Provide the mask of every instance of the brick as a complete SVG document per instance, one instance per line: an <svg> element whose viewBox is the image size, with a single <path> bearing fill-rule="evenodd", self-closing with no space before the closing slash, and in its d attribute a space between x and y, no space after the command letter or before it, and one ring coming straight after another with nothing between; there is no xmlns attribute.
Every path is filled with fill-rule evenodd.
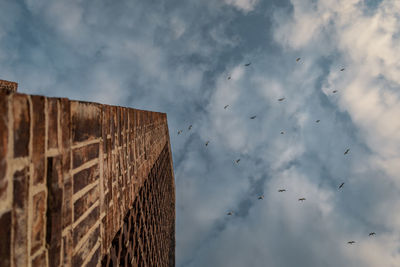
<svg viewBox="0 0 400 267"><path fill-rule="evenodd" d="M32 137L33 140L32 145L32 154L31 161L34 167L33 170L33 184L35 185L40 183L44 183L44 166L45 160L44 156L45 150L45 116L44 112L45 106L45 98L41 96L31 96L31 99L33 111L32 118L33 122Z"/></svg>
<svg viewBox="0 0 400 267"><path fill-rule="evenodd" d="M45 240L44 232L45 228L45 211L46 199L46 195L44 191L42 191L33 196L33 216L32 221L31 244L31 255L32 255L43 246L44 246Z"/></svg>
<svg viewBox="0 0 400 267"><path fill-rule="evenodd" d="M8 93L15 92L16 92L18 87L18 83L4 80L0 80L0 92Z"/></svg>
<svg viewBox="0 0 400 267"><path fill-rule="evenodd" d="M101 137L101 109L98 105L87 103L81 102L71 101L72 131L72 139L74 143L95 139Z"/></svg>
<svg viewBox="0 0 400 267"><path fill-rule="evenodd" d="M27 265L27 257L28 253L27 242L27 230L28 194L29 190L28 175L28 168L24 168L24 169L20 171L16 171L13 176L13 230L14 234L13 239L14 248L13 246L14 256L13 261L15 266L23 266Z"/></svg>
<svg viewBox="0 0 400 267"><path fill-rule="evenodd" d="M46 252L44 249L43 252L36 256L32 261L32 267L42 267L47 265L46 262Z"/></svg>
<svg viewBox="0 0 400 267"><path fill-rule="evenodd" d="M48 249L49 266L57 266L60 264L61 254L61 243L62 221L62 216L60 216L60 212L62 209L63 191L60 183L62 180L62 169L61 156L48 158L47 168L47 182L48 196L47 200L46 227L46 242Z"/></svg>
<svg viewBox="0 0 400 267"><path fill-rule="evenodd" d="M13 97L13 111L14 123L13 127L14 137L14 158L28 156L29 152L30 123L30 119L28 98L26 95L18 94L14 94Z"/></svg>
<svg viewBox="0 0 400 267"><path fill-rule="evenodd" d="M98 265L100 257L100 247L96 249L95 253L94 253L89 261L86 266L89 267L94 267Z"/></svg>
<svg viewBox="0 0 400 267"><path fill-rule="evenodd" d="M97 185L90 190L83 196L74 203L74 221L77 221L83 213L93 205L99 198L99 190Z"/></svg>
<svg viewBox="0 0 400 267"><path fill-rule="evenodd" d="M0 215L0 235L1 239L0 246L0 260L1 266L8 267L9 267L11 263L10 259L11 255L10 245L11 247L11 228L12 224L11 217L11 211L7 211Z"/></svg>
<svg viewBox="0 0 400 267"><path fill-rule="evenodd" d="M48 130L47 128L48 134L48 149L54 148L58 148L58 103L59 99L55 98L48 98L47 104L48 108Z"/></svg>
<svg viewBox="0 0 400 267"><path fill-rule="evenodd" d="M73 236L74 248L78 243L96 222L99 218L99 206L97 206L88 214L86 218L81 221L73 230Z"/></svg>
<svg viewBox="0 0 400 267"><path fill-rule="evenodd" d="M100 229L98 225L95 230L91 233L87 240L84 243L77 253L73 256L72 261L72 265L75 266L81 266L97 243L98 240L100 236Z"/></svg>
<svg viewBox="0 0 400 267"><path fill-rule="evenodd" d="M8 133L8 99L5 93L0 91L0 148L0 200L5 199L6 197L8 182L6 178L7 163L6 159L7 155Z"/></svg>
<svg viewBox="0 0 400 267"><path fill-rule="evenodd" d="M86 162L99 157L99 143L96 143L81 147L73 150L73 168L74 168L78 167Z"/></svg>
<svg viewBox="0 0 400 267"><path fill-rule="evenodd" d="M73 194L72 181L71 177L68 175L64 175L63 196L62 217L62 225L63 229L69 226L72 222L72 198Z"/></svg>
<svg viewBox="0 0 400 267"><path fill-rule="evenodd" d="M88 185L99 179L99 169L98 164L95 164L95 165L89 168L83 170L77 173L73 176L73 192L75 193L79 191Z"/></svg>

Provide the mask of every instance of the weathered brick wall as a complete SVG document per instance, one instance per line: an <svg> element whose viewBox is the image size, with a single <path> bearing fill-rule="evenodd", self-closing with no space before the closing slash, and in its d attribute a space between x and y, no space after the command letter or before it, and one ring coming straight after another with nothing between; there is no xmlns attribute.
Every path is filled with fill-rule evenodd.
<svg viewBox="0 0 400 267"><path fill-rule="evenodd" d="M172 163L166 114L69 100L64 98L50 98L26 95L0 89L0 266L95 266L108 264L114 259L120 259L121 253L115 254L123 246L115 247L115 241L125 229L130 214L140 214L143 218L128 225L140 231L124 241L129 253L123 256L131 262L126 265L153 266L156 255L164 255L162 249L169 255L174 255L174 245L175 201ZM156 266L170 266L174 264L171 256L158 259Z"/></svg>

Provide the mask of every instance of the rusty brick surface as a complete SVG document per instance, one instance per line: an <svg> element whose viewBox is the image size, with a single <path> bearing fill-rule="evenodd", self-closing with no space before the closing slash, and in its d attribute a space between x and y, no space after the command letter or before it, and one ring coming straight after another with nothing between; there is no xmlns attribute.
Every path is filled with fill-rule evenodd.
<svg viewBox="0 0 400 267"><path fill-rule="evenodd" d="M99 143L95 143L89 145L74 149L73 152L73 168L79 167L81 165L86 162L99 157Z"/></svg>
<svg viewBox="0 0 400 267"><path fill-rule="evenodd" d="M0 247L0 261L2 265L0 266L8 267L10 266L11 260L10 261L11 253L10 249L11 239L11 228L12 224L11 217L12 219L11 211L8 211L0 215L0 234L1 238Z"/></svg>
<svg viewBox="0 0 400 267"><path fill-rule="evenodd" d="M13 240L13 262L15 266L26 266L27 264L28 251L27 242L28 220L27 222L28 204L29 189L28 172L28 167L23 169L15 172L13 176L13 233L14 231Z"/></svg>
<svg viewBox="0 0 400 267"><path fill-rule="evenodd" d="M101 107L98 105L89 103L72 101L71 103L72 129L72 139L74 142L78 142L95 139L101 137Z"/></svg>
<svg viewBox="0 0 400 267"><path fill-rule="evenodd" d="M62 217L60 213L62 209L63 192L60 183L62 180L62 166L61 157L60 156L56 157L49 157L47 161L47 189L48 191L47 204L46 221L47 219L46 228L46 244L49 249L48 250L49 266L57 266L60 264L61 256L61 249Z"/></svg>
<svg viewBox="0 0 400 267"><path fill-rule="evenodd" d="M73 192L75 193L97 180L99 177L99 169L98 164L83 170L77 173L73 176Z"/></svg>
<svg viewBox="0 0 400 267"><path fill-rule="evenodd" d="M99 190L98 186L95 186L83 196L74 203L74 221L78 220L81 215L96 202L99 198Z"/></svg>
<svg viewBox="0 0 400 267"><path fill-rule="evenodd" d="M0 91L3 91L8 93L15 92L16 92L18 87L18 83L4 80L0 80Z"/></svg>
<svg viewBox="0 0 400 267"><path fill-rule="evenodd" d="M33 196L33 211L31 239L31 254L33 254L37 251L43 246L45 226L46 199L46 195L45 191L42 191Z"/></svg>
<svg viewBox="0 0 400 267"><path fill-rule="evenodd" d="M34 185L44 182L44 175L45 147L45 98L42 96L31 96L32 108L33 112L32 117L33 123L32 138L35 142L32 142L32 154L31 161L34 166L32 179Z"/></svg>
<svg viewBox="0 0 400 267"><path fill-rule="evenodd" d="M58 99L56 98L48 98L47 102L48 116L48 130L47 128L48 134L48 149L54 148L58 148Z"/></svg>
<svg viewBox="0 0 400 267"><path fill-rule="evenodd" d="M28 156L29 152L29 147L30 125L30 116L28 99L27 95L15 94L13 96L13 111L14 123L13 127L14 141L14 157L21 157Z"/></svg>

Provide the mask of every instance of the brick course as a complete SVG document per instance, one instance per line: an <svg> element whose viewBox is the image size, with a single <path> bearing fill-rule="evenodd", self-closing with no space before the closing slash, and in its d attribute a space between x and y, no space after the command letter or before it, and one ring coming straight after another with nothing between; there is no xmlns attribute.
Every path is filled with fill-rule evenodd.
<svg viewBox="0 0 400 267"><path fill-rule="evenodd" d="M73 101L63 98L49 98L16 93L16 83L5 83L0 80L0 237L0 266L110 266L111 261L116 266L174 266L174 252L175 202L172 160L166 114L78 101Z"/></svg>

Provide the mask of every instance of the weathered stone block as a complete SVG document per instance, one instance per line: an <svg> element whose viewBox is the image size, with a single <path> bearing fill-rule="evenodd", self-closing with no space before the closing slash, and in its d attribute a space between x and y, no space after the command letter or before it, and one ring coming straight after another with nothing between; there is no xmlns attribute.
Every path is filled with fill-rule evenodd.
<svg viewBox="0 0 400 267"><path fill-rule="evenodd" d="M47 266L46 261L46 252L44 249L43 252L36 256L32 261L32 267L40 267Z"/></svg>
<svg viewBox="0 0 400 267"><path fill-rule="evenodd" d="M48 98L47 101L48 122L48 130L47 128L48 134L48 149L54 148L58 148L58 105L59 99L55 98Z"/></svg>
<svg viewBox="0 0 400 267"><path fill-rule="evenodd" d="M29 193L28 172L28 168L25 168L20 171L16 171L13 176L13 230L14 234L13 239L13 261L15 266L26 266L27 264L28 249L27 244L27 229L28 199Z"/></svg>
<svg viewBox="0 0 400 267"><path fill-rule="evenodd" d="M99 179L99 169L98 164L95 164L95 165L89 168L83 170L77 173L73 176L73 192L75 193L82 189L88 185Z"/></svg>
<svg viewBox="0 0 400 267"><path fill-rule="evenodd" d="M30 116L28 98L26 95L18 94L13 94L13 111L14 123L13 127L14 137L14 158L28 156L29 152L30 125Z"/></svg>
<svg viewBox="0 0 400 267"><path fill-rule="evenodd" d="M42 96L31 96L31 99L33 111L32 118L33 122L32 139L33 139L32 146L32 154L31 161L33 165L33 184L35 185L40 183L44 183L44 179L45 147L45 98Z"/></svg>
<svg viewBox="0 0 400 267"><path fill-rule="evenodd" d="M74 143L95 139L101 137L101 124L102 120L101 115L101 106L91 103L71 101L72 131L72 139Z"/></svg>
<svg viewBox="0 0 400 267"><path fill-rule="evenodd" d="M11 254L10 248L11 244L11 228L12 224L11 217L11 211L7 211L0 215L0 235L1 239L0 246L0 260L1 266L8 267L10 266L11 262L10 260Z"/></svg>
<svg viewBox="0 0 400 267"><path fill-rule="evenodd" d="M33 216L32 221L31 244L31 253L32 255L43 246L44 246L45 236L44 237L45 226L46 192L42 191L33 196Z"/></svg>
<svg viewBox="0 0 400 267"><path fill-rule="evenodd" d="M18 83L9 81L1 80L0 81L0 91L2 91L7 93L16 92L18 87Z"/></svg>
<svg viewBox="0 0 400 267"><path fill-rule="evenodd" d="M84 212L90 208L99 198L99 190L98 186L95 186L79 199L74 203L74 221L78 220L80 216L82 216Z"/></svg>
<svg viewBox="0 0 400 267"><path fill-rule="evenodd" d="M96 244L100 236L100 230L99 225L90 235L76 254L73 256L72 261L73 266L82 266L83 262L85 261Z"/></svg>
<svg viewBox="0 0 400 267"><path fill-rule="evenodd" d="M87 217L82 220L73 230L73 240L75 248L78 243L85 235L89 230L96 222L99 218L99 206L96 206L87 216Z"/></svg>
<svg viewBox="0 0 400 267"><path fill-rule="evenodd" d="M99 143L95 143L89 145L74 149L73 152L73 168L74 168L78 167L86 162L99 157Z"/></svg>

